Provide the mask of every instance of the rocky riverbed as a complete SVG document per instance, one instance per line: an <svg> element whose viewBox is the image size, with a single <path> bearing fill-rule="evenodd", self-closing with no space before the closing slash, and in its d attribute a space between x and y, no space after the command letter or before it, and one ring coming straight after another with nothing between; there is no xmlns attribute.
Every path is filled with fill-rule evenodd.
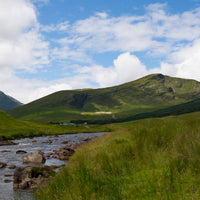
<svg viewBox="0 0 200 200"><path fill-rule="evenodd" d="M26 138L18 140L15 140L11 142L0 144L0 199L2 200L23 199L27 200L32 199L32 193L28 190L19 190L13 191L13 185L14 173L18 167L36 166L36 164L29 163L23 162L23 157L34 151L39 150L44 153L45 158L45 162L40 163L42 164L37 164L37 166L50 166L55 169L60 169L55 166L60 167L66 165L67 161L71 155L75 152L78 146L83 143L87 143L88 141L104 134L105 133L85 133L83 134L71 134L54 136L50 136L30 138Z"/></svg>

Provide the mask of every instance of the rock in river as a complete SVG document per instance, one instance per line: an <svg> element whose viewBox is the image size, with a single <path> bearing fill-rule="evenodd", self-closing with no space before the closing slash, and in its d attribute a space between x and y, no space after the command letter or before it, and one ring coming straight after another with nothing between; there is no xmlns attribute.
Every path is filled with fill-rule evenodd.
<svg viewBox="0 0 200 200"><path fill-rule="evenodd" d="M17 145L17 143L15 143L9 140L4 140L6 141L0 141L0 146L14 145Z"/></svg>
<svg viewBox="0 0 200 200"><path fill-rule="evenodd" d="M39 150L35 150L35 151L28 154L22 157L23 161L23 163L29 163L40 164L45 162L46 160L46 159L43 152Z"/></svg>
<svg viewBox="0 0 200 200"><path fill-rule="evenodd" d="M8 165L6 163L0 162L0 169L6 167Z"/></svg>
<svg viewBox="0 0 200 200"><path fill-rule="evenodd" d="M16 154L26 154L27 152L23 150L20 150L16 151Z"/></svg>
<svg viewBox="0 0 200 200"><path fill-rule="evenodd" d="M28 166L26 167L18 167L15 169L14 176L14 181L13 186L14 190L23 189L21 190L28 189L33 189L35 186L44 184L51 176L55 174L55 172L49 166L37 167L32 167Z"/></svg>

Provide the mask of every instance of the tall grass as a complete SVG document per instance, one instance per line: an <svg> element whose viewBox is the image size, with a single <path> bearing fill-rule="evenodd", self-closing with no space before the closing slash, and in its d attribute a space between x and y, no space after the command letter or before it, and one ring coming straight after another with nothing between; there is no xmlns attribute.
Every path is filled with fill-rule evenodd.
<svg viewBox="0 0 200 200"><path fill-rule="evenodd" d="M85 200L94 199L105 200L154 199L200 199L200 113L193 113L193 114L181 116L178 118L174 117L170 117L159 119L149 119L114 125L110 125L112 129L117 129L113 132L103 136L80 149L71 159L67 167L63 169L60 173L45 186L38 191L35 198L45 200Z"/></svg>

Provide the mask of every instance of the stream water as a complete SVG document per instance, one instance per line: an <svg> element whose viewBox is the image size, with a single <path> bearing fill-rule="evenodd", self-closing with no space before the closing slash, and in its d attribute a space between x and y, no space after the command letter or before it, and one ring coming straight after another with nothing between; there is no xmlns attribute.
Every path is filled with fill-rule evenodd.
<svg viewBox="0 0 200 200"><path fill-rule="evenodd" d="M16 145L0 146L0 162L3 162L7 164L7 166L12 165L16 165L17 167L22 166L26 166L26 164L23 164L22 160L22 156L24 156L24 154L16 154L16 151L20 150L24 150L28 153L32 152L36 150L40 150L46 154L58 149L62 146L66 145L61 143L64 141L67 141L73 145L78 144L82 142L83 138L90 137L97 137L102 135L106 133L85 133L83 134L70 134L54 136L37 137L31 138L33 139L28 138L17 140L12 141L19 144ZM26 191L19 191L17 192L13 190L13 180L14 170L16 169L10 169L7 167L0 169L0 200L16 200L14 199L30 200L32 199L32 195L30 192ZM67 161L61 161L61 160L50 157L43 165L55 165L60 166L67 163L65 162ZM49 140L53 141L52 142L51 144L44 143Z"/></svg>

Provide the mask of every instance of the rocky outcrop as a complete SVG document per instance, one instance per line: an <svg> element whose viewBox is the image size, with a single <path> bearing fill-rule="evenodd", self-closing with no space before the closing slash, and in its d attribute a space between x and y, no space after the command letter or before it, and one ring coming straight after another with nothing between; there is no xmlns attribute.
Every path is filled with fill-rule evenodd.
<svg viewBox="0 0 200 200"><path fill-rule="evenodd" d="M55 173L49 166L37 167L33 167L27 166L29 167L18 167L15 169L14 176L13 186L14 190L16 190L21 189L19 190L31 189L35 188L38 185L43 185L48 179L48 178L52 177Z"/></svg>
<svg viewBox="0 0 200 200"><path fill-rule="evenodd" d="M23 161L23 163L31 163L38 164L45 163L46 159L43 152L39 150L37 150L33 152L26 155L22 157Z"/></svg>
<svg viewBox="0 0 200 200"><path fill-rule="evenodd" d="M73 148L68 145L65 146L60 148L61 149L55 150L54 149L54 153L53 157L61 160L68 160L70 156L72 156L75 152L74 148Z"/></svg>

